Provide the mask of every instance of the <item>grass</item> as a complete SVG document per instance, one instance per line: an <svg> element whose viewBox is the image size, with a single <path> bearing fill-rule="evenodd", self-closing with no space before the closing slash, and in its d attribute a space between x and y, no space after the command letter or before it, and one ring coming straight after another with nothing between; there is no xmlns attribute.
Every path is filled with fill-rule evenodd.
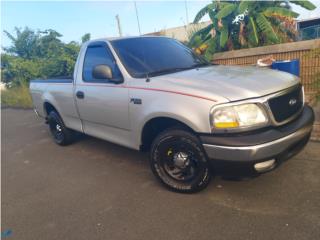
<svg viewBox="0 0 320 240"><path fill-rule="evenodd" d="M29 92L29 88L26 86L19 86L21 87L16 87L8 89L5 89L1 90L1 105L5 107L30 108L32 107L32 100L31 96Z"/></svg>

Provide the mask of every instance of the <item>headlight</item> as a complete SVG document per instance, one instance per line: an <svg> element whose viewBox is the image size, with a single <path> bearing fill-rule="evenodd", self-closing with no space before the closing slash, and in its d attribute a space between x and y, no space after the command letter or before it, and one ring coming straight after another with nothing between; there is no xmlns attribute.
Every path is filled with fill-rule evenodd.
<svg viewBox="0 0 320 240"><path fill-rule="evenodd" d="M266 124L268 121L265 111L260 107L257 104L252 103L248 104L243 104L231 106L218 107L214 110L212 114L213 126L220 129L223 128L234 128L249 127Z"/></svg>

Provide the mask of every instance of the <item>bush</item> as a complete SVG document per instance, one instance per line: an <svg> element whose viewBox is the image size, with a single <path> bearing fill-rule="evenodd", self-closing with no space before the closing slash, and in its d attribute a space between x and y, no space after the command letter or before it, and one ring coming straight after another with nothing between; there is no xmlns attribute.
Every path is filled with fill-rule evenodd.
<svg viewBox="0 0 320 240"><path fill-rule="evenodd" d="M29 88L25 85L20 85L22 86L1 90L1 102L2 106L7 107L12 107L31 108L32 106L32 101L31 96L29 92Z"/></svg>

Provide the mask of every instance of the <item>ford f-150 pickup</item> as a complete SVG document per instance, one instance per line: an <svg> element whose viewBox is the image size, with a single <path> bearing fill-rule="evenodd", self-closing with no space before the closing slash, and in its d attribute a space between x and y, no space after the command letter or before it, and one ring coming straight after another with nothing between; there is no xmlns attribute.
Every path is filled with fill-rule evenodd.
<svg viewBox="0 0 320 240"><path fill-rule="evenodd" d="M30 86L35 112L45 119L55 142L60 145L71 144L76 132L80 132L137 150L150 151L150 164L153 173L164 185L177 192L196 192L207 186L215 169L213 163L225 163L230 167L243 164L256 173L266 172L274 168L285 159L300 151L309 139L314 119L313 110L304 103L304 91L298 77L288 73L251 66L247 67L214 65L207 62L181 43L171 38L144 36L94 40L83 44L77 60L72 78L64 79L32 80Z"/></svg>

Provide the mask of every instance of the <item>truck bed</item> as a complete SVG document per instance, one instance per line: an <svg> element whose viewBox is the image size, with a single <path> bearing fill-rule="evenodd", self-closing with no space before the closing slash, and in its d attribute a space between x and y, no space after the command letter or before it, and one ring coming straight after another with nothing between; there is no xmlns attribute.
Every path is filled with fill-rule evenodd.
<svg viewBox="0 0 320 240"><path fill-rule="evenodd" d="M37 111L39 115L43 117L46 116L44 108L45 99L49 103L55 106L61 112L60 114L70 113L76 117L78 117L77 114L74 114L76 108L75 107L73 97L73 78L53 78L51 79L39 79L30 81L30 91L33 101L34 107Z"/></svg>

